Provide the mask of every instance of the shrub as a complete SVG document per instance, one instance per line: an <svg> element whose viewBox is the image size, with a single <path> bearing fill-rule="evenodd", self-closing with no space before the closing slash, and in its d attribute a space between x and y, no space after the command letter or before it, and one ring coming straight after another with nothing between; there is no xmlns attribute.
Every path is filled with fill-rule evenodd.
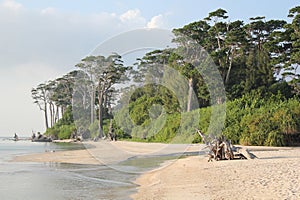
<svg viewBox="0 0 300 200"><path fill-rule="evenodd" d="M76 131L76 128L74 124L70 125L62 125L59 129L58 138L61 139L70 139L72 134Z"/></svg>

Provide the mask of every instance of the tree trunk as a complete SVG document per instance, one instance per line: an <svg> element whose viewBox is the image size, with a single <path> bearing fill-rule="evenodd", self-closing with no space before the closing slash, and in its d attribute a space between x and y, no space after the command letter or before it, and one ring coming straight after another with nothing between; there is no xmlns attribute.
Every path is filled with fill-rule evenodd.
<svg viewBox="0 0 300 200"><path fill-rule="evenodd" d="M50 102L49 106L50 116L50 127L53 127L53 117L52 106Z"/></svg>
<svg viewBox="0 0 300 200"><path fill-rule="evenodd" d="M115 139L115 136L113 130L113 119L111 115L110 120L109 130L109 134L110 136L112 141L116 140Z"/></svg>
<svg viewBox="0 0 300 200"><path fill-rule="evenodd" d="M193 90L193 78L190 78L189 81L189 86L188 97L187 108L187 112L191 111L192 107L191 109L192 104L191 106L192 102L192 98Z"/></svg>
<svg viewBox="0 0 300 200"><path fill-rule="evenodd" d="M209 149L208 158L209 156L208 162L213 160L213 159L217 161L219 160L223 160L244 159L252 159L257 158L254 154L250 153L248 149L244 149L241 147L236 147L232 145L230 141L225 138L225 136L217 137L212 138L211 136L205 136L200 130L196 129L202 140L206 145Z"/></svg>
<svg viewBox="0 0 300 200"><path fill-rule="evenodd" d="M92 90L90 96L91 99L90 104L90 115L91 113L90 117L91 123L92 125L94 122L94 112L95 98L95 93L94 86L92 86Z"/></svg>
<svg viewBox="0 0 300 200"><path fill-rule="evenodd" d="M220 35L221 34L217 33L217 37L218 49L221 50L221 44L220 39ZM217 29L217 31L218 31L218 30Z"/></svg>
<svg viewBox="0 0 300 200"><path fill-rule="evenodd" d="M226 77L225 81L225 85L228 83L231 70L234 57L235 53L235 50L234 47L232 53L231 58L229 64L229 66Z"/></svg>
<svg viewBox="0 0 300 200"><path fill-rule="evenodd" d="M50 126L53 127L54 125L54 106L52 102L50 104L49 102L50 116Z"/></svg>
<svg viewBox="0 0 300 200"><path fill-rule="evenodd" d="M64 114L64 110L65 110L64 106L61 106L61 116L65 115Z"/></svg>
<svg viewBox="0 0 300 200"><path fill-rule="evenodd" d="M108 104L108 112L110 120L109 129L109 134L112 141L115 141L116 140L116 136L113 129L113 119L112 108L110 102Z"/></svg>
<svg viewBox="0 0 300 200"><path fill-rule="evenodd" d="M99 90L98 92L98 96L99 112L98 114L99 118L99 136L97 137L102 138L104 137L103 128L103 91Z"/></svg>
<svg viewBox="0 0 300 200"><path fill-rule="evenodd" d="M56 106L56 111L55 118L55 122L56 124L59 119L59 106Z"/></svg>
<svg viewBox="0 0 300 200"><path fill-rule="evenodd" d="M47 104L45 101L44 108L45 124L47 130L49 128L48 121L48 115L47 108Z"/></svg>

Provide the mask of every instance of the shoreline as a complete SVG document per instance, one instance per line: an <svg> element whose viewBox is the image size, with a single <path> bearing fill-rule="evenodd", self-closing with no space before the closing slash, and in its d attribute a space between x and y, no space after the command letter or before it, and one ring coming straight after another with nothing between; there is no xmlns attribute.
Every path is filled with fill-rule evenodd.
<svg viewBox="0 0 300 200"><path fill-rule="evenodd" d="M16 156L10 161L15 162L55 162L60 163L83 164L116 164L120 162L125 161L130 158L142 156L158 156L174 154L188 153L197 152L204 146L200 144L198 145L192 144L170 144L172 145L161 143L146 143L123 141L112 142L108 141L95 142L91 141L85 142L74 142L74 144L78 143L84 145L86 148L82 150L52 151L47 152L24 155Z"/></svg>
<svg viewBox="0 0 300 200"><path fill-rule="evenodd" d="M138 185L137 192L129 196L135 200L166 199L172 199L176 200L185 199L237 199L243 197L242 199L300 199L300 157L300 148L294 147L251 147L246 147L258 157L258 159L250 160L216 161L207 163L207 157L203 156L189 156L178 159L164 161L152 170L140 174L134 183ZM102 142L84 142L85 146L93 147L88 149L57 152L47 152L39 154L24 155L15 157L12 162L50 162L99 165L100 164L113 164L130 158L135 155L140 156L155 155L160 156L178 152L183 149L187 152L195 152L203 150L203 145L196 144L183 146L173 144L171 145L159 143L143 143L122 141L112 142L100 141ZM112 149L116 150L113 155L110 153Z"/></svg>

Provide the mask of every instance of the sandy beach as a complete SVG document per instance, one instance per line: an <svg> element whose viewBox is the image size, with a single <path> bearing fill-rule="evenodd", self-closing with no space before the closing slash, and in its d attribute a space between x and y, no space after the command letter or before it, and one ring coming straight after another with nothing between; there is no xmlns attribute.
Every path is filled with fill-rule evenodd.
<svg viewBox="0 0 300 200"><path fill-rule="evenodd" d="M158 169L143 174L135 181L139 185L137 193L131 196L135 200L166 199L198 199L294 199L300 199L300 148L278 148L256 147L249 147L250 151L256 155L259 159L249 160L217 161L207 163L207 157L203 156L191 156L184 158L171 161L167 161ZM81 150L58 152L47 152L39 154L20 156L16 157L13 161L22 162L56 162L86 164L108 164L118 162L133 156L134 155L159 155L173 153L178 153L182 148L186 152L196 152L202 149L204 145L190 145L186 146L178 145L169 145L157 143L140 143L119 141L117 142L91 142L87 143L91 148L85 150ZM113 156L110 152L114 150Z"/></svg>
<svg viewBox="0 0 300 200"><path fill-rule="evenodd" d="M259 158L252 160L217 161L208 163L206 158L195 156L177 160L173 164L154 172L150 172L143 175L136 181L140 186L138 189L138 193L133 195L132 198L137 200L164 199L176 200L187 199L201 199L205 200L212 199L289 199L300 199L300 148L266 148L253 148L253 153Z"/></svg>

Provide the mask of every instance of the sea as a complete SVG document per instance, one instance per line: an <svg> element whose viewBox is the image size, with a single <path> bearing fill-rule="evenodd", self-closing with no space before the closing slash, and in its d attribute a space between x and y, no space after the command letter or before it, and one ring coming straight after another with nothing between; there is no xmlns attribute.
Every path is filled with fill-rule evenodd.
<svg viewBox="0 0 300 200"><path fill-rule="evenodd" d="M13 157L20 155L45 152L46 151L60 151L84 149L84 145L79 144L49 143L36 143L24 138L18 141L14 141L10 138L4 137L0 137L0 200L81 200L85 199L90 200L122 200L131 199L130 195L136 192L137 185L134 182L138 175L122 171L118 171L109 167L102 165L88 165L57 163L41 163L19 162L12 162Z"/></svg>
<svg viewBox="0 0 300 200"><path fill-rule="evenodd" d="M137 192L137 186L134 181L142 174L132 172L144 172L155 169L167 160L174 160L191 155L204 155L204 151L197 152L161 154L154 156L134 156L112 166L106 165L94 165L59 163L54 163L14 162L13 157L21 155L46 152L47 151L66 151L84 149L87 147L80 143L56 143L32 142L26 138L22 138L18 141L13 141L13 139L8 137L0 137L0 200L94 200L124 200L131 199L130 195Z"/></svg>

